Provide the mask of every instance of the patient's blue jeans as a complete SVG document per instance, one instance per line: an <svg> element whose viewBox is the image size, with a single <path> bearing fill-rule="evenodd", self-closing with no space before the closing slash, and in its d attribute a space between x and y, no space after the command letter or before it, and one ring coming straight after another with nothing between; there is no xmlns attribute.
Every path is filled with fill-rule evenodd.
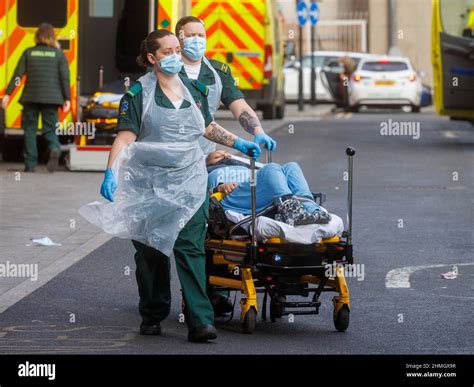
<svg viewBox="0 0 474 387"><path fill-rule="evenodd" d="M301 169L298 164L294 162L290 162L283 165L272 163L266 165L256 171L257 193L257 212L262 210L273 202L273 198L291 194L314 200L311 191ZM250 174L250 170L246 168L247 179L244 181L236 181L240 185L230 194L225 196L221 203L225 210L231 210L239 212L245 215L249 215L251 211ZM312 212L320 207L314 202L303 203L303 205L308 211ZM219 172L225 176L226 171L222 171L227 168L231 169L236 167L224 167L214 171L209 175ZM237 167L239 170L246 167ZM232 181L224 181L229 184Z"/></svg>

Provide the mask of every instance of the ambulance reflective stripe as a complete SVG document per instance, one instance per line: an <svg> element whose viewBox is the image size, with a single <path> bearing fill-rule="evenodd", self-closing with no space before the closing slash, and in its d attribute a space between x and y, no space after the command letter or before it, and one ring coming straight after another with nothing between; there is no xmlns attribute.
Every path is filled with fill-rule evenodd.
<svg viewBox="0 0 474 387"><path fill-rule="evenodd" d="M71 111L68 113L64 113L60 110L59 120L62 121L66 118L68 121L77 120L77 113L76 109L77 105L77 76L78 64L77 60L78 54L78 0L68 0L68 20L66 26L59 31L58 36L59 39L68 39L70 42L70 46L69 50L63 50L69 64L70 76Z"/></svg>
<svg viewBox="0 0 474 387"><path fill-rule="evenodd" d="M3 28L7 27L7 40L2 35L1 46L0 67L1 81L0 85L1 95L4 95L7 84L11 78L21 56L26 49L35 45L34 36L37 28L23 28L17 24L17 0L11 0L4 1L0 0L0 26ZM62 122L65 118L69 121L73 121L76 116L76 104L77 92L76 88L77 68L78 8L78 0L69 0L67 3L67 24L61 29L54 28L58 39L69 41L69 49L63 51L69 63L71 92L71 111L68 113L64 113L60 110L59 120ZM18 103L23 90L26 77L23 77L21 81L20 86L15 89L10 97L10 102L6 110L5 121L7 128L21 128L21 114L22 106ZM38 126L41 127L41 121Z"/></svg>
<svg viewBox="0 0 474 387"><path fill-rule="evenodd" d="M166 0L157 0L156 11L157 9L156 21L158 29L165 29L174 32L174 28L179 19L183 16L186 11L186 1Z"/></svg>
<svg viewBox="0 0 474 387"><path fill-rule="evenodd" d="M171 18L172 8L172 1L170 0L167 0L163 1L158 1L158 5L157 9L158 11L157 20L158 28L172 31L172 27L173 27Z"/></svg>
<svg viewBox="0 0 474 387"><path fill-rule="evenodd" d="M201 0L192 0L192 14L205 22L207 33L207 55L212 58L227 63L227 54L232 52L233 56L230 66L240 88L245 89L258 89L262 87L263 80L265 25L265 1L261 0L257 1Z"/></svg>

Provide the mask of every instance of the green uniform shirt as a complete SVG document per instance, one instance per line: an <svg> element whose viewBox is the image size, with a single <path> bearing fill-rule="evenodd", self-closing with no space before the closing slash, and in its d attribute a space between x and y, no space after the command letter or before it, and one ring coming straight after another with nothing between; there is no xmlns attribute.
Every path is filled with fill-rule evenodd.
<svg viewBox="0 0 474 387"><path fill-rule="evenodd" d="M245 98L242 92L238 88L234 79L231 73L230 67L227 64L208 58L209 61L221 78L223 89L222 88L221 101L228 108L233 101ZM203 62L202 63L198 77L198 80L208 86L216 83L213 71ZM187 77L184 65L180 73L181 74Z"/></svg>
<svg viewBox="0 0 474 387"><path fill-rule="evenodd" d="M124 130L130 131L138 136L140 132L142 111L142 86L138 81L122 98L120 104L118 123L116 128L116 132ZM208 91L207 87L202 83L198 81L193 81L185 77L181 77L183 82L190 92L204 117L206 128L214 121L208 109L207 95ZM158 106L171 109L175 109L174 105L163 92L158 82L155 91L155 101ZM181 109L187 108L191 106L189 101L184 100L180 108Z"/></svg>

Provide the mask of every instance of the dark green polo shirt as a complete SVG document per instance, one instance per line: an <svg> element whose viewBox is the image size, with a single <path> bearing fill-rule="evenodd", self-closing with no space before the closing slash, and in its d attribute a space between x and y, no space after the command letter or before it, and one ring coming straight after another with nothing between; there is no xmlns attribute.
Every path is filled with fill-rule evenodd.
<svg viewBox="0 0 474 387"><path fill-rule="evenodd" d="M118 123L116 129L117 132L124 130L131 131L138 136L140 132L142 109L142 86L138 81L122 98L120 104ZM214 121L208 109L207 95L209 89L202 83L197 81L193 81L185 77L181 78L193 97L197 105L200 109L205 121L205 126L207 127ZM171 109L175 109L174 105L163 92L158 82L155 93L155 100L158 106ZM191 106L189 101L184 100L180 108L181 109L187 108Z"/></svg>
<svg viewBox="0 0 474 387"><path fill-rule="evenodd" d="M228 108L233 101L245 98L243 94L236 85L235 79L233 77L229 66L226 64L213 59L207 58L220 77L222 82L223 87L221 97L222 103ZM208 86L216 83L213 71L203 62L202 63L198 77L198 80ZM180 73L181 74L187 77L184 65Z"/></svg>

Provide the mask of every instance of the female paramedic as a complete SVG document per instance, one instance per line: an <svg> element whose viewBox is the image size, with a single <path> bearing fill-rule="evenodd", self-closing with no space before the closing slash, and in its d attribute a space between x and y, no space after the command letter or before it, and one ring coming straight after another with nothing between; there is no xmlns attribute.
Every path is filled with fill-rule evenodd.
<svg viewBox="0 0 474 387"><path fill-rule="evenodd" d="M81 208L80 212L87 219L109 233L124 238L131 238L135 248L136 274L140 299L139 308L142 319L140 330L141 335L159 335L161 331L160 322L170 314L170 254L174 253L185 304L185 316L189 331L188 340L192 342L202 342L216 338L213 309L206 293L205 262L204 244L208 215L207 175L205 157L199 144L199 138L203 136L210 140L236 149L246 154L252 153L257 159L261 151L258 145L235 136L214 122L208 110L206 97L207 87L197 81L192 81L179 75L182 65L180 44L175 35L166 30L157 30L150 33L142 43L138 63L144 67L153 66L153 71L141 77L122 99L119 112L118 133L111 150L101 192L110 203L92 203Z"/></svg>

